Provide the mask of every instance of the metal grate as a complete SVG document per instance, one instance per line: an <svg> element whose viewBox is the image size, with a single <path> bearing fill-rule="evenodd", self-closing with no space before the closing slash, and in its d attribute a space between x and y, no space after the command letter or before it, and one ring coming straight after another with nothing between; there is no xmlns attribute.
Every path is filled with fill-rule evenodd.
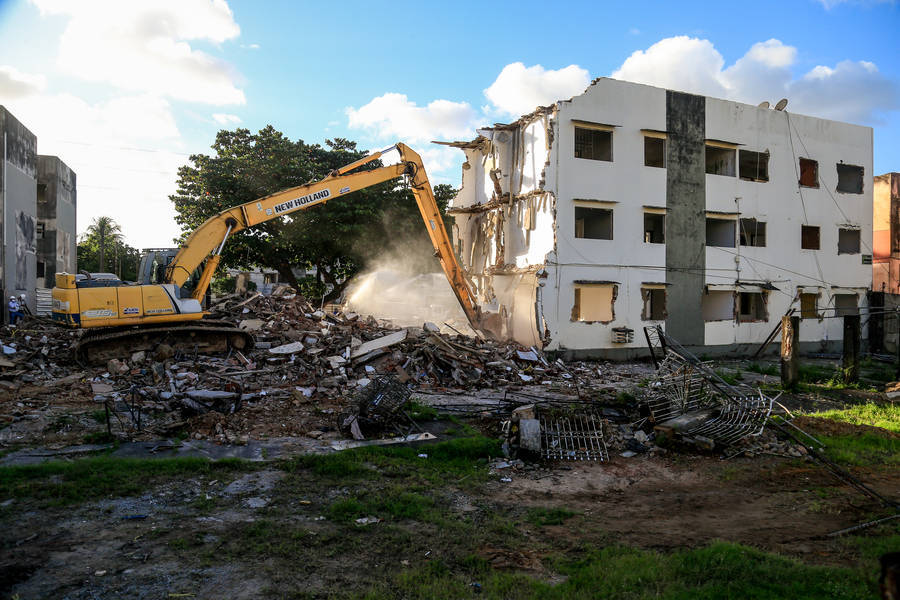
<svg viewBox="0 0 900 600"><path fill-rule="evenodd" d="M746 397L736 398L730 403L724 405L717 416L685 433L690 436L702 436L713 440L718 444L727 446L735 443L749 436L756 436L761 434L772 409L773 400L761 394L757 397Z"/></svg>
<svg viewBox="0 0 900 600"><path fill-rule="evenodd" d="M719 375L676 341L665 334L659 326L645 328L645 334L652 359L657 368L656 377L647 387L646 402L654 422L661 423L687 413L702 409L716 408L715 416L696 427L683 433L689 436L708 438L723 446L732 445L746 437L760 435L771 412L774 399L767 397L758 389L755 396L747 393L751 390L746 386L733 386L724 381Z"/></svg>
<svg viewBox="0 0 900 600"><path fill-rule="evenodd" d="M603 434L603 421L590 414L552 419L540 417L542 447L541 450L543 458L551 460L593 461L605 462L609 460L607 447Z"/></svg>

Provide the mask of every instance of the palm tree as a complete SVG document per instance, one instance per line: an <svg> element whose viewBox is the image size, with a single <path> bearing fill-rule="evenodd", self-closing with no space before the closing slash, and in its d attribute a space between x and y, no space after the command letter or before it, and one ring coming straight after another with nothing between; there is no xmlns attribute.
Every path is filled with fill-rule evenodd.
<svg viewBox="0 0 900 600"><path fill-rule="evenodd" d="M117 244L121 237L121 228L111 217L101 216L95 218L87 230L88 235L96 237L99 241L99 263L98 272L105 272L105 256L107 244Z"/></svg>

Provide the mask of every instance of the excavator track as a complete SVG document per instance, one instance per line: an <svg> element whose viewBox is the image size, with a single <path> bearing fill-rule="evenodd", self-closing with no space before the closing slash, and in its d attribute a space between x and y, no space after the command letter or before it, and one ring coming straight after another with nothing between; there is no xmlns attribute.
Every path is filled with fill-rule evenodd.
<svg viewBox="0 0 900 600"><path fill-rule="evenodd" d="M176 324L149 325L97 330L85 330L73 348L76 360L82 364L101 364L113 358L126 358L139 351L153 352L162 344L166 344L175 350L187 353L209 354L228 351L232 349L242 351L252 349L254 344L252 336L246 332L225 321L207 320L199 320Z"/></svg>

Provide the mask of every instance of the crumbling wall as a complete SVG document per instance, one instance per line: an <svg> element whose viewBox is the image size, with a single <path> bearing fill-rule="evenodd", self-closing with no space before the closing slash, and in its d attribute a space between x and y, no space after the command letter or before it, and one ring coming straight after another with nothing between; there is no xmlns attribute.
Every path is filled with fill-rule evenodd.
<svg viewBox="0 0 900 600"><path fill-rule="evenodd" d="M489 312L494 331L527 345L541 345L544 328L538 317L536 273L544 266L547 254L553 250L555 242L554 229L555 195L545 188L549 175L554 109L546 108L526 116L515 123L479 130L479 136L471 142L456 145L467 154L463 169L463 185L449 212L455 216L454 239L461 262L471 278L483 312Z"/></svg>

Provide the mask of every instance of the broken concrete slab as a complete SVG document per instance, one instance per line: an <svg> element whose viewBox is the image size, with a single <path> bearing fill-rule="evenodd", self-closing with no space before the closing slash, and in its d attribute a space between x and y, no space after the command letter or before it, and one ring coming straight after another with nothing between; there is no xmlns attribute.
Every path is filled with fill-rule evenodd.
<svg viewBox="0 0 900 600"><path fill-rule="evenodd" d="M403 329L396 332L363 343L359 346L351 350L351 358L356 358L377 350L380 350L397 344L407 339L409 330Z"/></svg>
<svg viewBox="0 0 900 600"><path fill-rule="evenodd" d="M285 344L269 349L270 353L279 355L292 354L298 353L303 351L304 347L302 343L298 341Z"/></svg>

